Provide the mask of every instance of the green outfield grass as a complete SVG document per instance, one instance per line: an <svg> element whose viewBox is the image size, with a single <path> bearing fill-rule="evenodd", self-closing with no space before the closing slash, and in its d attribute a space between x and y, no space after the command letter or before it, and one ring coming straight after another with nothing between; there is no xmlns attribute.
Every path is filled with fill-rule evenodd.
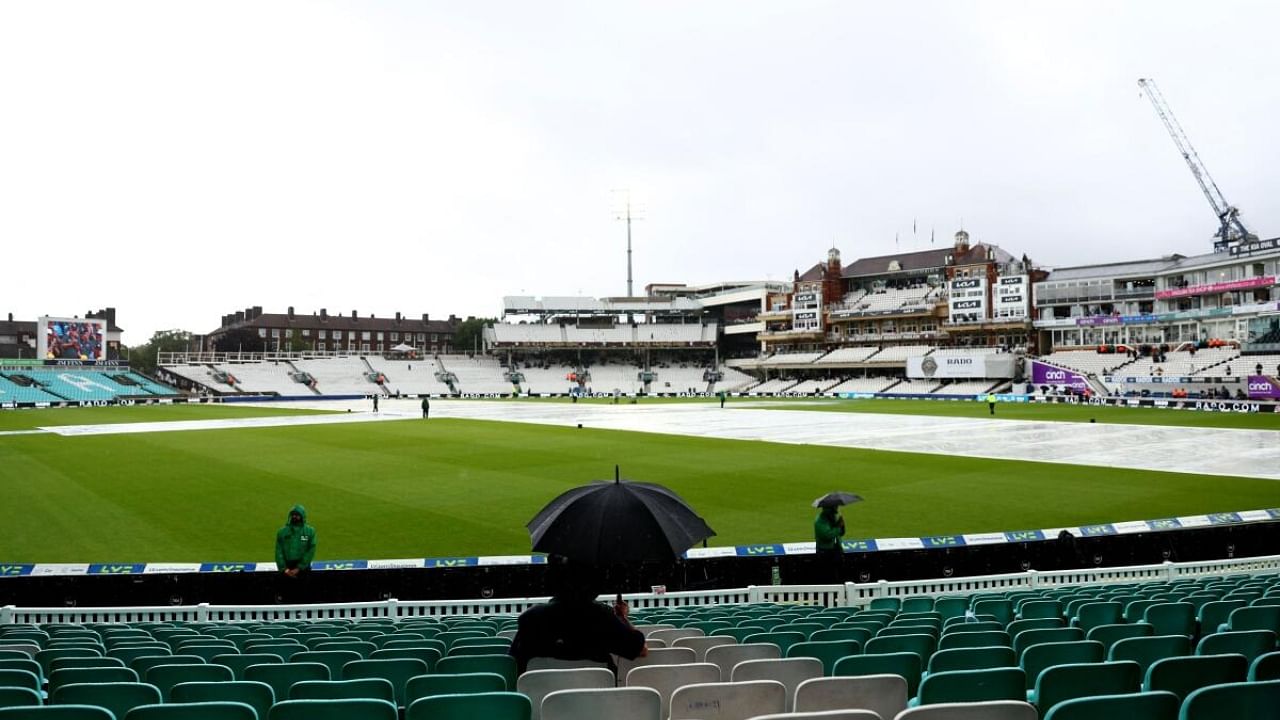
<svg viewBox="0 0 1280 720"><path fill-rule="evenodd" d="M318 426L78 437L27 435L0 437L0 562L246 561L271 559L273 534L293 502L305 503L318 530L320 559L382 558L524 553L530 550L524 523L559 492L594 478L610 478L617 462L625 477L663 483L681 493L718 532L714 545L811 540L812 498L835 488L860 492L867 501L848 510L851 537L882 537L1037 528L1280 506L1280 485L1273 481L689 437L466 420L434 419ZM174 408L141 419L193 409L217 412L262 408Z"/></svg>
<svg viewBox="0 0 1280 720"><path fill-rule="evenodd" d="M262 407L249 405L193 404L174 405L118 406L10 410L0 411L0 431L11 430L22 430L55 426L196 420L320 414L327 411Z"/></svg>

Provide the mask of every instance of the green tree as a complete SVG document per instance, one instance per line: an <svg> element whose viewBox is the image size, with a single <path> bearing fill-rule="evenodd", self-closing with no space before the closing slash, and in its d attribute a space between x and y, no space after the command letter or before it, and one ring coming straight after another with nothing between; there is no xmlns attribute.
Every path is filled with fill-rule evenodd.
<svg viewBox="0 0 1280 720"><path fill-rule="evenodd" d="M493 326L495 318L468 318L457 325L454 330L453 343L453 352L462 353L468 353L478 348L483 349L482 335L484 328Z"/></svg>
<svg viewBox="0 0 1280 720"><path fill-rule="evenodd" d="M157 353L184 352L191 350L192 335L189 331L173 329L169 330L156 331L147 343L129 348L127 357L131 367L147 373L154 373L156 366Z"/></svg>

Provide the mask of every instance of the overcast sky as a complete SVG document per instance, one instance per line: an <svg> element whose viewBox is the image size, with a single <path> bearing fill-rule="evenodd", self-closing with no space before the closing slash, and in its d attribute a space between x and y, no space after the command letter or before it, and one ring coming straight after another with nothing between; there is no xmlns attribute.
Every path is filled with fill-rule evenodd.
<svg viewBox="0 0 1280 720"><path fill-rule="evenodd" d="M621 295L625 290L625 230L614 218L626 187L644 214L634 229L634 284L783 278L822 259L834 241L845 260L928 247L931 230L945 244L962 221L974 237L1051 266L1210 250L1216 220L1135 80L1153 76L1227 197L1259 236L1280 236L1280 42L1280 6L1273 2L672 2L182 2L26 2L0 3L0 310L24 319L116 306L127 343L141 343L159 328L208 332L224 313L248 307L369 314L496 315L503 295Z"/></svg>

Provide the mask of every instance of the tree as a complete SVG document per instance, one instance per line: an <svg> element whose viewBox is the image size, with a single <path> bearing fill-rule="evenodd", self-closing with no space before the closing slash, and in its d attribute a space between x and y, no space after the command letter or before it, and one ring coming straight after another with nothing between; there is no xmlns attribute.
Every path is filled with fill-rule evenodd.
<svg viewBox="0 0 1280 720"><path fill-rule="evenodd" d="M147 373L154 373L156 366L157 353L164 353L185 352L191 350L192 334L187 331L174 329L157 331L148 342L142 345L129 348L127 357L131 367Z"/></svg>
<svg viewBox="0 0 1280 720"><path fill-rule="evenodd" d="M483 349L483 341L482 336L484 328L493 326L495 318L469 318L457 325L454 330L453 341L453 352L462 353L470 353L477 349Z"/></svg>

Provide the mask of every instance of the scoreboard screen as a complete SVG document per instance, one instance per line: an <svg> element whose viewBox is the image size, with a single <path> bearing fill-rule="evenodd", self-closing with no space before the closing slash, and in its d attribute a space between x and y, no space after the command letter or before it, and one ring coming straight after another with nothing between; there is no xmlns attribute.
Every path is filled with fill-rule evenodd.
<svg viewBox="0 0 1280 720"><path fill-rule="evenodd" d="M40 317L38 321L37 330L39 356L46 360L72 360L100 362L106 359L106 320L91 319Z"/></svg>

